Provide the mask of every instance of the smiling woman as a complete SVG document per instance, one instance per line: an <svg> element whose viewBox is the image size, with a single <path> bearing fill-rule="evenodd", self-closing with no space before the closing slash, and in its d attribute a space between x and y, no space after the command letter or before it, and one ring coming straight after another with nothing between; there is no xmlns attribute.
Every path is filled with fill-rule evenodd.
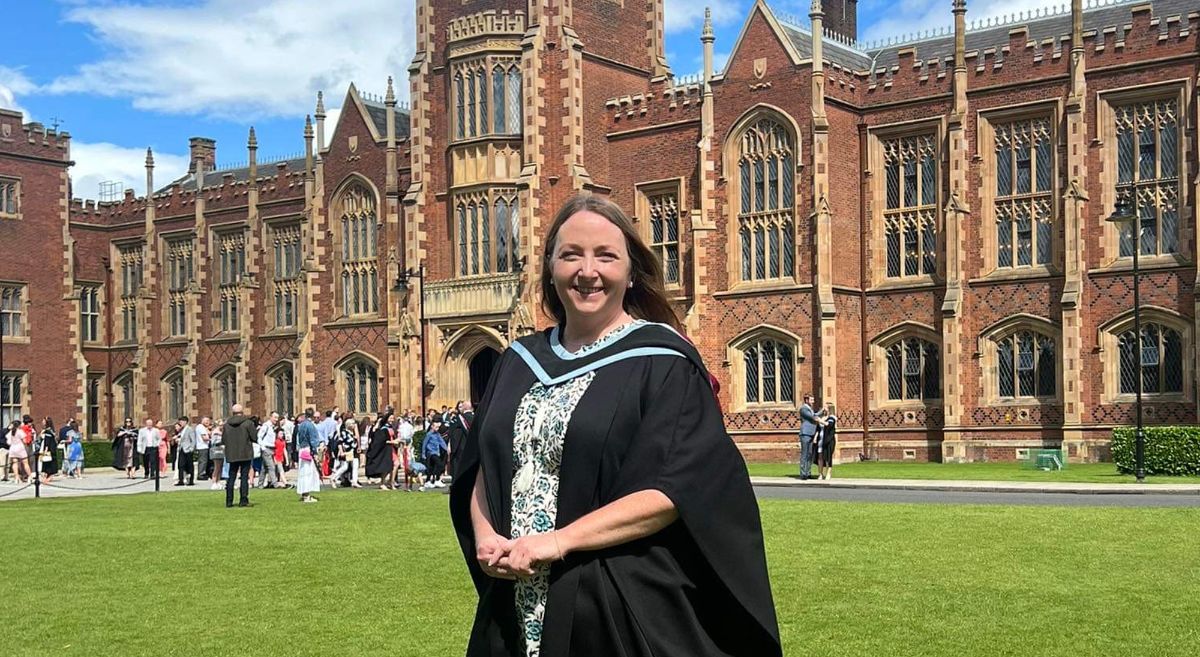
<svg viewBox="0 0 1200 657"><path fill-rule="evenodd" d="M723 425L707 372L697 350L677 331L677 322L663 292L662 268L619 207L598 197L578 196L561 208L546 236L541 285L546 310L559 325L517 341L502 355L458 459L451 501L452 518L480 599L468 656L581 657L772 656L781 654L774 606L768 581L759 514L744 464Z"/></svg>

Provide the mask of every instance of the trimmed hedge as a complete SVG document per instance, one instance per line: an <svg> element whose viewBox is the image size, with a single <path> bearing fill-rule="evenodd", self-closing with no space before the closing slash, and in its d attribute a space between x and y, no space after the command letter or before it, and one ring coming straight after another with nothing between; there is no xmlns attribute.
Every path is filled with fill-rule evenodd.
<svg viewBox="0 0 1200 657"><path fill-rule="evenodd" d="M84 441L83 445L84 457L84 468L111 468L112 462L112 452L111 443L103 440L95 440L91 441Z"/></svg>
<svg viewBox="0 0 1200 657"><path fill-rule="evenodd" d="M1175 476L1200 475L1200 426L1153 426L1144 428L1145 440L1144 464L1146 475L1171 475ZM1114 428L1111 450L1119 471L1132 474L1135 469L1136 428L1130 427Z"/></svg>

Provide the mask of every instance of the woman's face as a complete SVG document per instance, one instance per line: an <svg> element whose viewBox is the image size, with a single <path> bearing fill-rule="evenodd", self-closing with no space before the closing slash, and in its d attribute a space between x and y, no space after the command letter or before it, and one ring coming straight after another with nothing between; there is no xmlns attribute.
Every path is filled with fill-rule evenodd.
<svg viewBox="0 0 1200 657"><path fill-rule="evenodd" d="M630 283L631 265L624 235L617 226L599 214L584 210L573 215L565 221L558 232L551 264L553 283L568 317L609 316L620 312L623 307L623 300Z"/></svg>

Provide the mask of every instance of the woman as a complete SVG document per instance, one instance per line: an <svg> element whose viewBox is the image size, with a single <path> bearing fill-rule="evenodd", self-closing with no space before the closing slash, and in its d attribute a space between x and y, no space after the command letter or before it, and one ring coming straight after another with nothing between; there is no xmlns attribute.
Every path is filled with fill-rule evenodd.
<svg viewBox="0 0 1200 657"><path fill-rule="evenodd" d="M619 207L597 197L583 195L569 200L556 216L546 237L540 278L544 308L557 326L517 340L498 362L459 457L459 474L451 488L451 515L480 599L467 656L626 657L776 657L782 654L767 572L758 509L742 458L725 431L709 379L698 352L677 331L677 321L663 291L661 266Z"/></svg>
<svg viewBox="0 0 1200 657"><path fill-rule="evenodd" d="M210 441L210 460L213 464L212 477L213 482L211 486L211 490L222 490L226 487L221 483L227 475L224 468L225 452L222 437L223 425L224 421L218 418L211 432Z"/></svg>
<svg viewBox="0 0 1200 657"><path fill-rule="evenodd" d="M29 460L29 451L26 445L24 432L20 421L15 420L10 423L8 430L9 462L14 476L18 484L28 483L31 477L31 470Z"/></svg>
<svg viewBox="0 0 1200 657"><path fill-rule="evenodd" d="M819 428L819 443L818 454L819 480L830 480L832 476L832 464L836 443L836 425L837 419L831 410L823 410L821 415L828 418L825 424Z"/></svg>
<svg viewBox="0 0 1200 657"><path fill-rule="evenodd" d="M302 503L313 503L319 501L311 494L320 490L321 480L317 465L322 455L321 445L316 429L306 432L300 431L306 426L312 430L311 421L299 427L295 433L298 456L298 470L296 484L296 489Z"/></svg>
<svg viewBox="0 0 1200 657"><path fill-rule="evenodd" d="M40 441L36 450L40 462L39 469L43 483L50 483L59 470L59 462L57 444L57 435L52 420L49 416L44 419L44 427L40 435Z"/></svg>
<svg viewBox="0 0 1200 657"><path fill-rule="evenodd" d="M367 453L366 473L367 477L380 479L380 490L389 490L394 488L392 476L394 471L393 440L394 433L389 425L392 413L388 408L380 413L372 430Z"/></svg>
<svg viewBox="0 0 1200 657"><path fill-rule="evenodd" d="M288 459L289 457L287 440L285 430L280 426L275 428L274 445L273 449L275 474L277 482L276 487L285 489L289 487L287 480L286 473L289 464Z"/></svg>
<svg viewBox="0 0 1200 657"><path fill-rule="evenodd" d="M155 428L159 435L158 450L158 472L163 474L167 473L168 463L168 458L170 450L170 444L167 431L162 420L158 420L155 424Z"/></svg>
<svg viewBox="0 0 1200 657"><path fill-rule="evenodd" d="M117 432L112 443L113 459L113 468L119 470L124 469L128 479L133 479L135 470L134 459L134 453L136 452L137 432L132 418L126 417L123 425Z"/></svg>
<svg viewBox="0 0 1200 657"><path fill-rule="evenodd" d="M335 443L331 446L336 454L336 464L330 478L332 487L337 488L342 476L346 474L350 469L358 443L357 421L352 417L345 421L337 435ZM350 485L358 487L357 481L352 479Z"/></svg>

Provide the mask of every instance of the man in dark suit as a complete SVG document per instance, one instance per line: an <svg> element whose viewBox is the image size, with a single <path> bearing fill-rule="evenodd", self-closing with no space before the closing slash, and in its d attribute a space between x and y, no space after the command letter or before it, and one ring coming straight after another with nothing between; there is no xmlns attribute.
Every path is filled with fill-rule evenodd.
<svg viewBox="0 0 1200 657"><path fill-rule="evenodd" d="M813 442L819 426L823 425L825 420L817 417L813 407L814 398L811 393L804 394L803 403L800 409L802 421L800 432L801 448L801 460L800 477L802 481L811 478L811 471L813 452Z"/></svg>
<svg viewBox="0 0 1200 657"><path fill-rule="evenodd" d="M447 467L453 480L455 473L455 463L454 452L463 445L468 432L474 421L473 407L471 401L461 401L456 406L457 415L453 419L449 426L448 433L449 454Z"/></svg>
<svg viewBox="0 0 1200 657"><path fill-rule="evenodd" d="M253 455L253 443L256 437L256 428L253 421L244 415L242 405L236 403L232 408L232 415L225 423L221 439L225 449L225 456L230 468L229 477L226 482L226 507L233 507L234 481L241 475L239 507L252 507L248 497L250 472Z"/></svg>

